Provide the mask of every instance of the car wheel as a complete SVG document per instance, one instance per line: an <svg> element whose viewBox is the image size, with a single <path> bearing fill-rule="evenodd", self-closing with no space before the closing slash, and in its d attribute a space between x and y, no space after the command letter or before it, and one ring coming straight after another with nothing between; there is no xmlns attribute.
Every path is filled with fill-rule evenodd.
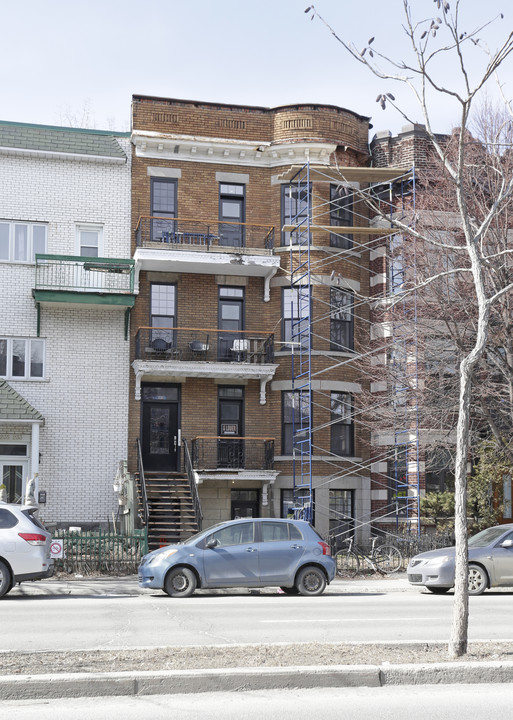
<svg viewBox="0 0 513 720"><path fill-rule="evenodd" d="M425 586L428 591L434 594L443 594L447 593L450 589L449 587L429 586Z"/></svg>
<svg viewBox="0 0 513 720"><path fill-rule="evenodd" d="M326 587L326 578L323 572L319 568L312 566L307 566L300 571L297 577L296 587L297 587L299 594L306 596L314 596L322 594Z"/></svg>
<svg viewBox="0 0 513 720"><path fill-rule="evenodd" d="M284 594L291 595L296 595L300 594L298 588L294 586L295 587L280 587Z"/></svg>
<svg viewBox="0 0 513 720"><path fill-rule="evenodd" d="M468 581L468 595L480 595L488 588L488 577L485 570L481 567L474 564L469 564Z"/></svg>
<svg viewBox="0 0 513 720"><path fill-rule="evenodd" d="M190 569L183 567L178 567L169 571L164 582L164 591L171 597L187 597L193 594L197 586L197 582L195 574Z"/></svg>
<svg viewBox="0 0 513 720"><path fill-rule="evenodd" d="M2 597L8 593L12 587L11 576L9 569L4 562L0 561L0 597Z"/></svg>

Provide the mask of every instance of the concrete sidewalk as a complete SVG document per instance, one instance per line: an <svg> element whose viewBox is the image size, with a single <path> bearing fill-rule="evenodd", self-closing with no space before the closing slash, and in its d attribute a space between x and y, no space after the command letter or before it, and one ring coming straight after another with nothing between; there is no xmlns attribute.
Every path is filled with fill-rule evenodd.
<svg viewBox="0 0 513 720"><path fill-rule="evenodd" d="M78 576L58 578L51 578L47 580L31 582L24 582L12 589L7 598L22 595L35 595L43 597L62 596L70 595L87 597L94 596L119 596L124 597L142 595L156 592L140 589L138 584L136 575L124 577L96 577ZM419 588L415 588L409 585L405 572L402 572L383 577L372 574L365 576L360 576L356 579L346 580L335 579L326 589L327 594L353 593L412 592L419 592ZM235 589L195 591L199 593L229 594L235 590L238 594L258 594L260 589L234 588ZM260 591L266 593L273 592L273 588L265 588Z"/></svg>
<svg viewBox="0 0 513 720"><path fill-rule="evenodd" d="M433 664L395 665L385 663L381 665L247 668L236 668L217 670L205 670L102 673L86 673L0 677L0 700L19 700L88 697L126 696L188 693L246 691L252 690L325 688L332 687L381 687L387 685L401 685L503 683L513 683L513 662L456 662Z"/></svg>

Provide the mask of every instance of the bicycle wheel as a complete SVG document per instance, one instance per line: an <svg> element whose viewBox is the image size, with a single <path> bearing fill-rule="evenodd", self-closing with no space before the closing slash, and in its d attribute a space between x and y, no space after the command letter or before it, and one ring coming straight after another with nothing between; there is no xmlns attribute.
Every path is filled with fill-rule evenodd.
<svg viewBox="0 0 513 720"><path fill-rule="evenodd" d="M336 569L336 573L338 577L347 579L355 577L359 570L359 560L357 555L352 550L340 550L335 554Z"/></svg>
<svg viewBox="0 0 513 720"><path fill-rule="evenodd" d="M388 574L398 571L402 567L403 559L401 553L395 546L389 545L382 545L377 547L373 556L373 560L377 568L382 572Z"/></svg>

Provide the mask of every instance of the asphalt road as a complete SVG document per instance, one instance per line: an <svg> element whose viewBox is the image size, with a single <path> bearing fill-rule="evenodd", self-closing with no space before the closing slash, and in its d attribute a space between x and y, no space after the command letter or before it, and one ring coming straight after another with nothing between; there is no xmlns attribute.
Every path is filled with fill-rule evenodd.
<svg viewBox="0 0 513 720"><path fill-rule="evenodd" d="M50 594L50 583L25 590L23 585L1 600L2 631L0 635L0 650L44 651L245 643L316 642L446 642L450 634L453 595L436 596L411 588L404 579L390 590L379 584L364 590L355 585L332 585L328 594L315 598L280 595L270 588L257 594L239 593L201 593L186 599L171 599L160 592L138 591L134 580L111 585L104 583L69 584L69 592L61 585L59 593ZM483 596L470 598L469 640L513 640L513 627L511 623L511 593L487 592Z"/></svg>
<svg viewBox="0 0 513 720"><path fill-rule="evenodd" d="M182 720L195 720L200 717L209 720L234 720L278 718L282 720L300 720L318 717L328 720L411 720L412 711L416 720L480 720L492 717L496 720L511 720L511 684L500 685L407 686L376 688L355 688L300 690L275 690L229 693L204 693L192 695L163 695L125 698L113 697L26 701L6 701L1 704L2 713L11 720L67 720L74 717L83 719L136 720L147 718L154 720L167 720L172 717L178 717Z"/></svg>

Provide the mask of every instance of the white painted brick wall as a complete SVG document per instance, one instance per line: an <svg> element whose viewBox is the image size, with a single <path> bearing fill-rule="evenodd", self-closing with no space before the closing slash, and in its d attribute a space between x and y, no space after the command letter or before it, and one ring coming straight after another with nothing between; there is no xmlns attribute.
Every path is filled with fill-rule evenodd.
<svg viewBox="0 0 513 720"><path fill-rule="evenodd" d="M129 343L124 340L124 307L51 303L41 307L41 337L46 339L46 365L44 381L9 381L12 386L45 417L45 423L40 436L40 489L47 490L47 505L41 509L41 516L48 522L94 523L107 521L118 507L112 486L119 460L126 458L129 366ZM0 154L0 219L11 219L48 222L48 253L76 255L75 224L81 222L104 225L104 257L130 258L130 161L123 165L28 157L8 156ZM35 269L33 265L10 264L0 262L0 335L36 337L36 312L31 292L34 284ZM121 138L120 142L129 158L129 138ZM16 434L2 427L2 436L13 439Z"/></svg>

